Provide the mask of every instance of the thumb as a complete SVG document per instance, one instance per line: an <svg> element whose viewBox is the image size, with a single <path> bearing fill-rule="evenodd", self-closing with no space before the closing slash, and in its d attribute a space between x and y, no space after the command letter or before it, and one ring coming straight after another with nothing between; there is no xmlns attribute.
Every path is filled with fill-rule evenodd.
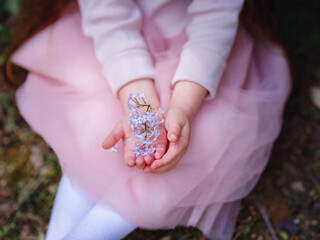
<svg viewBox="0 0 320 240"><path fill-rule="evenodd" d="M102 146L104 149L108 149L112 147L124 137L124 131L123 127L122 122L119 122L114 128L111 133L107 136L102 145Z"/></svg>
<svg viewBox="0 0 320 240"><path fill-rule="evenodd" d="M183 126L181 125L184 125L177 122L169 121L171 122L166 122L166 127L168 134L167 132L167 137L170 142L174 142L178 141L178 140L180 136L181 130Z"/></svg>

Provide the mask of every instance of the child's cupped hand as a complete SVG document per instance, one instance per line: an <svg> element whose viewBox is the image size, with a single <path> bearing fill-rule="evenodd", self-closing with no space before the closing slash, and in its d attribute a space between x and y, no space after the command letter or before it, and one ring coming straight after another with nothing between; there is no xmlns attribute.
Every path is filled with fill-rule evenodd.
<svg viewBox="0 0 320 240"><path fill-rule="evenodd" d="M159 174L169 171L176 166L187 150L189 145L191 128L190 130L190 119L184 110L178 107L171 107L167 113L165 121L166 137L169 141L168 148L165 152L165 154L159 159L156 154L156 159L150 164L144 168L144 172L149 173L155 173Z"/></svg>
<svg viewBox="0 0 320 240"><path fill-rule="evenodd" d="M164 126L159 127L160 134L156 141L152 144L156 149L154 157L149 155L145 157L136 157L135 153L133 153L135 137L134 138L133 133L129 123L129 117L125 116L113 129L109 135L108 135L101 146L105 149L109 149L113 147L122 139L124 147L124 156L125 162L130 168L135 166L140 169L145 169L153 163L155 159L159 159L163 156L166 151L167 147L167 140L166 131Z"/></svg>
<svg viewBox="0 0 320 240"><path fill-rule="evenodd" d="M156 149L155 156L138 157L133 153L134 145L133 143L135 139L132 133L132 130L129 124L129 117L127 116L122 119L113 129L103 142L102 147L106 149L110 149L122 139L124 146L124 157L126 164L130 167L136 167L143 170L146 173L151 173L160 174L169 171L176 166L187 150L190 139L190 120L187 114L181 108L175 107L171 107L166 115L165 124L159 127L160 133L159 138L152 144Z"/></svg>

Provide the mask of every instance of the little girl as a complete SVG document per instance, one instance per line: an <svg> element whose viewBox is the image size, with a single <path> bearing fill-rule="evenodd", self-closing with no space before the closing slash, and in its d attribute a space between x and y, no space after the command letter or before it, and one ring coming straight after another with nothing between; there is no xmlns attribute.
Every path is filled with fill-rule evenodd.
<svg viewBox="0 0 320 240"><path fill-rule="evenodd" d="M275 28L274 20L268 12L270 1L180 0L120 0L38 1L23 0L21 14L17 31L9 54L7 68L11 61L29 71L25 82L17 89L17 104L22 115L36 132L40 134L56 152L63 174L56 197L46 239L121 239L138 227L149 229L172 228L178 225L199 227L210 239L231 239L240 200L252 190L266 165L274 142L280 131L284 104L289 92L290 77L288 64ZM147 102L154 108L163 108L166 113L154 156L136 157L132 151L132 132L129 125L126 101L130 93L145 93Z"/></svg>

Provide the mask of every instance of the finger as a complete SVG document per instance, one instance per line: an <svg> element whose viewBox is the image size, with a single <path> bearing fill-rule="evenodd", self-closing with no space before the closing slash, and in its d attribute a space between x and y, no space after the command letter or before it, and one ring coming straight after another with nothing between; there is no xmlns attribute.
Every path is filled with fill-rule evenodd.
<svg viewBox="0 0 320 240"><path fill-rule="evenodd" d="M178 157L179 153L181 152L180 148L177 144L173 143L172 142L169 146L169 148L166 154L160 159L155 160L151 165L151 168L154 169L159 168L167 164L172 161L177 157Z"/></svg>
<svg viewBox="0 0 320 240"><path fill-rule="evenodd" d="M145 166L145 162L143 157L138 157L136 160L136 167L140 169L143 169Z"/></svg>
<svg viewBox="0 0 320 240"><path fill-rule="evenodd" d="M134 154L130 152L125 152L125 160L126 164L130 167L134 167L136 164L136 158L135 154Z"/></svg>
<svg viewBox="0 0 320 240"><path fill-rule="evenodd" d="M183 129L183 124L176 122L169 122L167 125L167 137L170 142L174 142L178 141L181 131L182 127Z"/></svg>
<svg viewBox="0 0 320 240"><path fill-rule="evenodd" d="M162 143L160 143L156 145L155 159L160 159L164 154L166 150L166 144ZM149 165L152 163L148 163Z"/></svg>
<svg viewBox="0 0 320 240"><path fill-rule="evenodd" d="M144 159L144 160L147 165L149 165L154 161L154 157L153 157L149 155L147 155Z"/></svg>
<svg viewBox="0 0 320 240"><path fill-rule="evenodd" d="M144 169L146 165L144 162L143 164L138 166L138 165L135 166L139 169Z"/></svg>
<svg viewBox="0 0 320 240"><path fill-rule="evenodd" d="M146 173L153 173L153 171L150 166L144 166L146 167L142 170Z"/></svg>
<svg viewBox="0 0 320 240"><path fill-rule="evenodd" d="M111 132L106 138L103 143L102 146L104 149L108 149L112 147L124 137L124 130L121 122L119 122L114 128Z"/></svg>
<svg viewBox="0 0 320 240"><path fill-rule="evenodd" d="M176 166L183 155L179 155L178 159L177 157L174 161L172 161L168 164L156 169L152 169L152 173L159 174L161 174L169 171L175 167Z"/></svg>
<svg viewBox="0 0 320 240"><path fill-rule="evenodd" d="M172 161L168 164L158 168L154 169L151 168L151 166L147 166L144 168L144 172L147 173L161 174L166 172L169 171L176 166L181 158L182 158L183 154L179 155L174 161Z"/></svg>

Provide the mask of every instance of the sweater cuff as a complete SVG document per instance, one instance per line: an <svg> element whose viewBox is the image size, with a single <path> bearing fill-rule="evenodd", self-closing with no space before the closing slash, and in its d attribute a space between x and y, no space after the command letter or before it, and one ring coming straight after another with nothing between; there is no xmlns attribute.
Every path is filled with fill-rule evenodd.
<svg viewBox="0 0 320 240"><path fill-rule="evenodd" d="M172 81L172 85L176 84L179 81L188 80L197 83L206 89L210 93L206 96L206 100L212 99L215 97L218 86L223 73L226 66L226 61L219 55L213 52L208 49L198 48L192 48L184 48L180 56L180 61Z"/></svg>
<svg viewBox="0 0 320 240"><path fill-rule="evenodd" d="M127 52L118 54L114 57L112 57L112 61L108 61L106 65L103 68L103 72L108 81L113 93L117 95L120 88L126 84L134 80L147 78L150 79L154 79L155 73L152 60L148 52L143 50L134 50Z"/></svg>

